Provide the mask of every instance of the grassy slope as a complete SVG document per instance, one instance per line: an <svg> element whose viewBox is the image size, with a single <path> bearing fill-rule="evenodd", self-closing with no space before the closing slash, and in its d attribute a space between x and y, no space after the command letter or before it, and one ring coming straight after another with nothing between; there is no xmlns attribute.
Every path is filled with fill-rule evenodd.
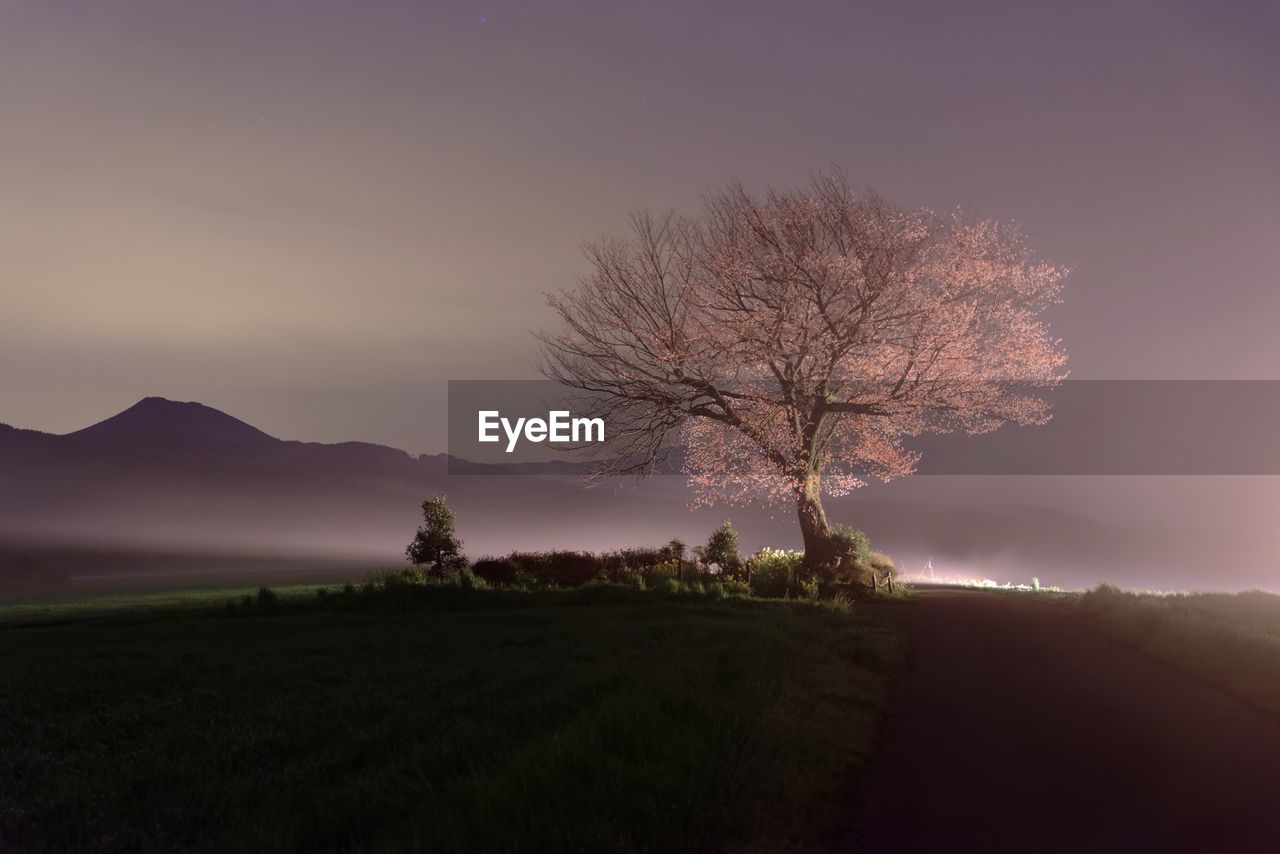
<svg viewBox="0 0 1280 854"><path fill-rule="evenodd" d="M899 659L895 637L876 613L614 591L607 596L476 592L469 610L396 616L330 613L230 616L181 609L163 618L117 617L0 631L0 848L8 843L100 850L403 850L407 845L439 850L783 850L825 842L841 816L848 775L866 755L890 671Z"/></svg>
<svg viewBox="0 0 1280 854"><path fill-rule="evenodd" d="M1237 594L1179 594L1159 595L1127 593L1105 585L1080 597L1079 610L1112 636L1222 688L1273 713L1280 714L1280 596L1256 591Z"/></svg>

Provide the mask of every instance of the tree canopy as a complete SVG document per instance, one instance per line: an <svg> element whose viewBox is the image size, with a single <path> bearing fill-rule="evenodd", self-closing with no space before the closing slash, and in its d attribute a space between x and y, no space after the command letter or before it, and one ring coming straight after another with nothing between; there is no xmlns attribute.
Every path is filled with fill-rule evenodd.
<svg viewBox="0 0 1280 854"><path fill-rule="evenodd" d="M927 431L987 432L1005 423L1040 424L1050 415L1041 391L1061 381L1066 354L1040 315L1058 299L1064 271L1035 258L1017 229L994 221L895 206L873 192L855 190L842 175L817 175L807 188L752 194L736 183L709 197L699 217L638 212L627 238L604 240L586 247L592 269L578 287L548 296L562 328L544 336L544 374L585 394L586 406L606 421L612 456L606 473L649 472L671 444L681 446L684 469L697 486L700 501L796 500L809 563L831 559L835 547L820 496L847 492L871 478L887 480L913 472L918 458L902 440Z"/></svg>

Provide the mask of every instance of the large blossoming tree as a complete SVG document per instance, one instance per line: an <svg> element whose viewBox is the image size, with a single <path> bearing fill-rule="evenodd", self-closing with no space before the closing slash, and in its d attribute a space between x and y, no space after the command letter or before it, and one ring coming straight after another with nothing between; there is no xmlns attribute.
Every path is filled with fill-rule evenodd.
<svg viewBox="0 0 1280 854"><path fill-rule="evenodd" d="M1005 423L1040 424L1050 415L1040 392L1062 380L1065 352L1040 315L1058 298L1063 271L1034 258L1017 230L997 223L896 207L873 193L856 191L842 175L819 175L807 188L753 195L736 183L708 199L700 216L636 214L630 236L587 246L592 271L577 288L548 297L563 326L544 336L544 374L583 393L586 406L605 419L612 457L604 473L648 473L673 445L703 501L789 500L797 505L807 567L816 568L841 558L821 498L848 492L871 478L886 480L913 472L918 458L902 441L925 431L987 432Z"/></svg>

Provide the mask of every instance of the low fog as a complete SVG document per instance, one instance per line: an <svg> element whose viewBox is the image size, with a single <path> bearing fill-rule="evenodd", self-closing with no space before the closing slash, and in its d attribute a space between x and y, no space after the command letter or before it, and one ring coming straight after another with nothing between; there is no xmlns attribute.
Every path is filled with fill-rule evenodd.
<svg viewBox="0 0 1280 854"><path fill-rule="evenodd" d="M452 474L445 455L412 456L394 449L359 443L328 445L281 441L208 407L150 399L94 427L64 436L0 429L0 576L6 597L149 582L167 584L325 574L357 577L368 567L404 565L403 548L416 528L421 500L444 493L456 511L466 551L472 557L518 549L603 549L661 544L675 537L697 545L725 518L739 529L744 549L801 546L792 507L690 507L694 495L678 475L587 485L574 476ZM1280 486L1272 476L919 476L872 485L826 503L830 519L862 528L913 577L931 560L936 574L1083 588L1104 581L1142 588L1224 590L1273 586L1274 562L1280 543L1272 523Z"/></svg>

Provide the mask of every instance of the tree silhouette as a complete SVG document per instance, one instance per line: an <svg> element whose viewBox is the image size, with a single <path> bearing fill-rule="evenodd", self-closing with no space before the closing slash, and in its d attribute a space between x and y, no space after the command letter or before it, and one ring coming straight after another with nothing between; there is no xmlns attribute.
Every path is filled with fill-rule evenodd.
<svg viewBox="0 0 1280 854"><path fill-rule="evenodd" d="M437 496L422 503L424 521L406 549L406 558L417 566L427 565L436 575L442 575L449 570L458 569L465 565L465 559L461 556L462 541L456 536L454 514L448 505L445 496Z"/></svg>
<svg viewBox="0 0 1280 854"><path fill-rule="evenodd" d="M913 472L918 458L902 441L923 432L986 432L1004 423L1033 424L1048 420L1048 405L1037 393L1062 379L1066 353L1039 316L1058 297L1063 271L1033 258L1019 232L999 223L900 208L871 192L855 192L843 175L817 175L805 190L770 191L758 198L736 183L708 198L699 218L635 213L629 238L600 241L586 248L593 270L578 287L548 296L562 327L543 336L543 374L582 392L578 407L606 420L611 457L601 474L650 473L672 443L683 448L683 468L698 488L698 501L794 500L810 569L841 557L822 505L822 494L843 494L872 477L887 480Z"/></svg>

